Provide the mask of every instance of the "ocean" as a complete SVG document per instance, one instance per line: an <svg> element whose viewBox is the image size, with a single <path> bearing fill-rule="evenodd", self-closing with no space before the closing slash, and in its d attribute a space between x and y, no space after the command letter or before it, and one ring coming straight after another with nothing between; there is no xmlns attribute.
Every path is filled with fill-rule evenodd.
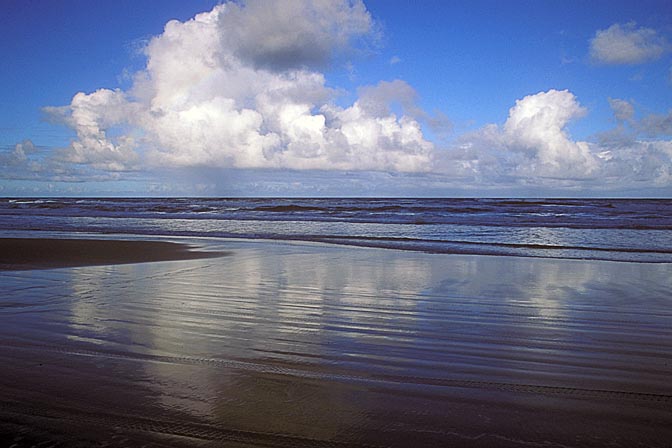
<svg viewBox="0 0 672 448"><path fill-rule="evenodd" d="M28 231L50 233L148 235L310 241L346 245L396 249L434 253L470 254L640 262L672 262L672 199L430 199L384 198L142 198L0 198L0 231L14 235Z"/></svg>

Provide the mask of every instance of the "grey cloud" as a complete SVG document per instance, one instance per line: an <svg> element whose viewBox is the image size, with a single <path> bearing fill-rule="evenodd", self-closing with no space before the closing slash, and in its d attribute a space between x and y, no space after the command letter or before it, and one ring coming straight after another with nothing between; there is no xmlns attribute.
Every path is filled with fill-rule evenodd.
<svg viewBox="0 0 672 448"><path fill-rule="evenodd" d="M286 0L281 2L265 0L247 0L241 4L227 3L219 21L222 43L225 50L231 50L240 59L256 67L282 71L290 69L313 68L324 68L336 54L351 51L353 43L370 35L373 29L373 21L361 0Z"/></svg>
<svg viewBox="0 0 672 448"><path fill-rule="evenodd" d="M452 123L448 116L440 111L435 111L432 115L418 106L418 95L415 89L404 81L398 79L391 81L382 81L374 86L365 86L358 90L359 98L358 103L362 109L373 116L382 117L395 113L409 116L424 123L434 132L445 136L452 131Z"/></svg>
<svg viewBox="0 0 672 448"><path fill-rule="evenodd" d="M629 102L625 100L608 98L608 101L616 119L620 121L630 121L634 116L634 106Z"/></svg>
<svg viewBox="0 0 672 448"><path fill-rule="evenodd" d="M672 135L672 109L666 114L650 114L638 120L635 117L635 109L633 104L625 100L608 98L608 100L616 119L619 120L619 127L609 132L603 134L616 136L618 134L623 137L629 134L633 137L639 136L656 137ZM627 124L627 126L622 125Z"/></svg>
<svg viewBox="0 0 672 448"><path fill-rule="evenodd" d="M590 55L592 60L597 63L614 65L631 64L638 64L657 59L670 50L670 46L666 39L653 29L642 27L638 28L633 21L624 25L615 24L604 30L598 30L590 42Z"/></svg>
<svg viewBox="0 0 672 448"><path fill-rule="evenodd" d="M672 109L665 115L652 114L643 118L638 125L639 130L649 136L655 137L660 136L668 136L672 135Z"/></svg>
<svg viewBox="0 0 672 448"><path fill-rule="evenodd" d="M402 113L407 113L412 116L417 116L422 113L416 105L417 99L417 92L410 85L403 81L398 80L392 81L382 81L374 86L367 86L363 87L358 90L359 98L358 103L363 110L375 117L383 117L392 113L395 106L399 106Z"/></svg>

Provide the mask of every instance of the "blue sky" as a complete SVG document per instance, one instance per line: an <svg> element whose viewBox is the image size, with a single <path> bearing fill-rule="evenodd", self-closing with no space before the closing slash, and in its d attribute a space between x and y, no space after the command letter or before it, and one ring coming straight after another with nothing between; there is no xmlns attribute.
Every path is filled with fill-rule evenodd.
<svg viewBox="0 0 672 448"><path fill-rule="evenodd" d="M0 19L0 58L0 195L146 195L561 196L670 196L672 192L672 7L665 1L592 2L544 1L419 2L307 0L227 2L199 1L12 1L4 2Z"/></svg>

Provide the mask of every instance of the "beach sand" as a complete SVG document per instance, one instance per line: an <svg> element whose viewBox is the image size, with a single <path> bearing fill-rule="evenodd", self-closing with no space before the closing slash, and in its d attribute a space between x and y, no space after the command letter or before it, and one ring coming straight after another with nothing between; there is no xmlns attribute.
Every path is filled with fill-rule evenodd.
<svg viewBox="0 0 672 448"><path fill-rule="evenodd" d="M248 446L532 447L669 447L672 436L672 265L485 256L445 255L312 244L227 240L184 240L185 244L205 247L202 253L227 252L230 256L128 264L67 267L42 270L7 270L0 272L0 446ZM127 253L115 242L50 242L44 245L79 244L85 252ZM185 246L151 246L163 253L185 255ZM188 257L141 257L127 262ZM53 250L52 267L63 266Z"/></svg>

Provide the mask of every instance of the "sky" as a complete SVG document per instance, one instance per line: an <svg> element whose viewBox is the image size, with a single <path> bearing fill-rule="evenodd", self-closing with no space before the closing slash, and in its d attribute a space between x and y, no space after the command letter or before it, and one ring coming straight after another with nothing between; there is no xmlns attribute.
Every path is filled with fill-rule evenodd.
<svg viewBox="0 0 672 448"><path fill-rule="evenodd" d="M625 197L672 197L672 4L667 1L542 1L244 0L237 1L175 0L2 0L0 20L0 196L172 196Z"/></svg>

